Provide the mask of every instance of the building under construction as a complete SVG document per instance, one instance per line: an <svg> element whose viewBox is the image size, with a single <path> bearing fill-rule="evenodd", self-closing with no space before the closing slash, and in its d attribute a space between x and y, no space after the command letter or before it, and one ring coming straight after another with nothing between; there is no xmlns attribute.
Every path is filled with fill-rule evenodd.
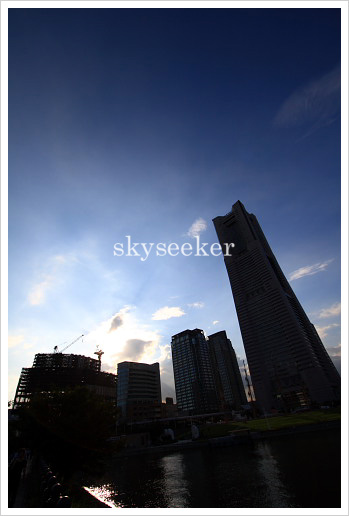
<svg viewBox="0 0 349 516"><path fill-rule="evenodd" d="M97 351L98 359L95 359L81 355L71 354L65 354L57 352L48 354L40 353L35 355L33 366L29 368L23 368L21 373L16 392L14 402L14 409L22 405L29 402L33 395L53 392L62 391L79 386L84 386L104 398L116 402L117 386L117 375L101 371L101 356L102 352Z"/></svg>

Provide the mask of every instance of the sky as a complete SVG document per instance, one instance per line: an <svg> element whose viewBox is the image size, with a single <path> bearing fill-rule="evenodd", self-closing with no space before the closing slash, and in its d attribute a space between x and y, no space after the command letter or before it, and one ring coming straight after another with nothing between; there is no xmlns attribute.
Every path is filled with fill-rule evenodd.
<svg viewBox="0 0 349 516"><path fill-rule="evenodd" d="M9 152L8 180L9 276L9 399L13 399L21 367L31 367L35 353L51 353L55 345L61 350L81 334L85 335L65 351L94 357L97 344L104 352L101 369L115 373L118 361L160 362L163 398L175 395L170 346L172 335L187 329L202 328L207 335L225 329L241 362L245 355L229 282L222 256L156 256L154 249L144 261L140 256L114 255L114 243L126 245L128 235L133 243L195 244L195 237L210 245L218 241L211 219L227 213L238 199L255 214L284 272L309 317L316 326L335 365L340 370L341 263L340 258L340 8L306 8L134 8L9 8Z"/></svg>

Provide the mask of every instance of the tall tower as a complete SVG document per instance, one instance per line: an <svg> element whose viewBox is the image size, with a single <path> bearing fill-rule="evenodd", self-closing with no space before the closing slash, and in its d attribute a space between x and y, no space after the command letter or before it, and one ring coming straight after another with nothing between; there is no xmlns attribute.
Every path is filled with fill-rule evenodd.
<svg viewBox="0 0 349 516"><path fill-rule="evenodd" d="M315 328L308 318L282 271L271 249L255 216L248 213L242 203L238 201L233 206L231 212L224 216L216 217L213 221L224 255L224 259L230 282L257 403L264 410L269 410L274 407L288 409L306 405L311 402L326 403L340 400L340 377L324 347ZM236 244L228 248L227 244Z"/></svg>
<svg viewBox="0 0 349 516"><path fill-rule="evenodd" d="M208 341L216 384L219 398L223 409L232 409L237 410L241 409L241 405L247 404L246 396L235 352L229 339L228 339L225 331L221 331L208 336Z"/></svg>
<svg viewBox="0 0 349 516"><path fill-rule="evenodd" d="M171 344L173 366L177 403L178 409L189 414L201 414L215 412L219 410L219 406L216 391L208 344L202 329L195 329L193 330L186 330L173 336Z"/></svg>

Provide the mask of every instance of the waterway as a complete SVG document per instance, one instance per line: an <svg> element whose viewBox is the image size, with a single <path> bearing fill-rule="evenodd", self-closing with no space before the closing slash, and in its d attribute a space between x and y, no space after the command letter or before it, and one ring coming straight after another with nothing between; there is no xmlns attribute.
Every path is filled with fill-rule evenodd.
<svg viewBox="0 0 349 516"><path fill-rule="evenodd" d="M340 508L340 430L328 430L275 438L221 448L206 448L177 451L173 453L144 455L124 457L111 463L102 478L89 480L88 488L112 507L144 508L263 508Z"/></svg>

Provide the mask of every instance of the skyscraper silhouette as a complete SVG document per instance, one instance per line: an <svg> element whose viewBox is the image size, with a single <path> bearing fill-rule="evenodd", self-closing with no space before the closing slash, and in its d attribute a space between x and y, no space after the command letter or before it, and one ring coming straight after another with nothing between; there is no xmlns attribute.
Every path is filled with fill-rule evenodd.
<svg viewBox="0 0 349 516"><path fill-rule="evenodd" d="M327 403L340 400L340 377L323 345L315 328L308 318L282 271L269 245L255 216L248 213L242 203L237 201L229 214L212 219L224 254L228 254L227 244L234 243L235 247L229 247L229 255L224 258L231 286L244 345L257 402L263 411L278 408L287 410L312 403Z"/></svg>
<svg viewBox="0 0 349 516"><path fill-rule="evenodd" d="M216 387L218 397L223 410L228 409L240 410L242 405L247 404L247 400L235 352L230 341L227 337L226 332L223 330L208 336L208 342L211 355L212 366Z"/></svg>
<svg viewBox="0 0 349 516"><path fill-rule="evenodd" d="M198 329L186 330L176 335L172 336L171 346L177 404L179 409L188 414L201 414L219 411L219 406L216 391L208 343L205 337L203 330Z"/></svg>

